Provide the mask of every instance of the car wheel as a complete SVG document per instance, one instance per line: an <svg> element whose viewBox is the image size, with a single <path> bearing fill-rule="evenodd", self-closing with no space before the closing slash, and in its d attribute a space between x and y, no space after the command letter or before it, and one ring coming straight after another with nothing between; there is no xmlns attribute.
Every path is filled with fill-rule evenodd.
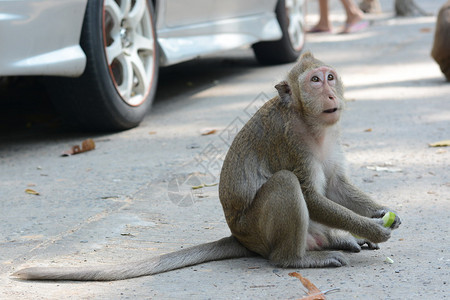
<svg viewBox="0 0 450 300"><path fill-rule="evenodd" d="M142 120L149 109L153 100L157 85L159 56L156 35L153 6L151 2L146 0L122 1L107 0L101 1L88 1L81 36L81 45L87 57L86 69L81 77L72 79L62 79L64 94L60 94L54 101L56 106L71 123L88 130L123 130L137 126Z"/></svg>
<svg viewBox="0 0 450 300"><path fill-rule="evenodd" d="M301 53L305 40L305 12L306 0L279 0L277 4L275 12L282 31L282 38L276 41L260 42L253 45L253 49L256 57L260 63L267 64L289 63L295 61Z"/></svg>

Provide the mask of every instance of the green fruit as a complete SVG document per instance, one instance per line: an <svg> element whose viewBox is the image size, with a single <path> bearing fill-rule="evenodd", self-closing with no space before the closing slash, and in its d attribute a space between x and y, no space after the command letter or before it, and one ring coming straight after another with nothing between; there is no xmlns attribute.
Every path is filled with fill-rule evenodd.
<svg viewBox="0 0 450 300"><path fill-rule="evenodd" d="M382 218L382 219L384 223L384 227L385 227L389 228L394 222L396 215L395 213L391 212L387 212Z"/></svg>

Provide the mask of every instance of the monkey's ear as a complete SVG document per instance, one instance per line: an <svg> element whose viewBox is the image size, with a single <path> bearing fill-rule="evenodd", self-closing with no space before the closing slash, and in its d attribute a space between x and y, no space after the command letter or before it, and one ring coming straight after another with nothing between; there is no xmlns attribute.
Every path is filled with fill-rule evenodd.
<svg viewBox="0 0 450 300"><path fill-rule="evenodd" d="M292 95L292 92L290 87L287 81L283 81L276 85L275 86L276 90L277 89L280 99L284 102L286 102L290 100L290 96Z"/></svg>
<svg viewBox="0 0 450 300"><path fill-rule="evenodd" d="M312 53L313 52L308 51L306 52L304 52L299 59L300 62L301 60L309 58L310 59L314 59L314 57Z"/></svg>

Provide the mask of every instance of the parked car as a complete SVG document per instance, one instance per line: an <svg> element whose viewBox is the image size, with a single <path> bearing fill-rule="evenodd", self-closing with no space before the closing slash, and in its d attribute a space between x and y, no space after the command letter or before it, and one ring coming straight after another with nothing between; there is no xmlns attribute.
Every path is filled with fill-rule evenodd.
<svg viewBox="0 0 450 300"><path fill-rule="evenodd" d="M55 107L72 123L89 130L121 130L131 128L138 125L150 107L155 94L159 67L171 65L203 55L251 44L257 60L265 64L285 63L297 60L304 43L304 10L305 0L188 0L63 0L0 0L0 76L13 76L32 75L55 76L52 81Z"/></svg>

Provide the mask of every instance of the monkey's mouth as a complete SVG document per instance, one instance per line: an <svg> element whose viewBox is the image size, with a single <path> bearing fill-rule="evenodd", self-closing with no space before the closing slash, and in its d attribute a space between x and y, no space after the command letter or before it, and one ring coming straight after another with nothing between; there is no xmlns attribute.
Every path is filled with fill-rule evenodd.
<svg viewBox="0 0 450 300"><path fill-rule="evenodd" d="M328 109L323 111L323 113L333 113L337 111L339 109L337 108L331 108L333 109Z"/></svg>

